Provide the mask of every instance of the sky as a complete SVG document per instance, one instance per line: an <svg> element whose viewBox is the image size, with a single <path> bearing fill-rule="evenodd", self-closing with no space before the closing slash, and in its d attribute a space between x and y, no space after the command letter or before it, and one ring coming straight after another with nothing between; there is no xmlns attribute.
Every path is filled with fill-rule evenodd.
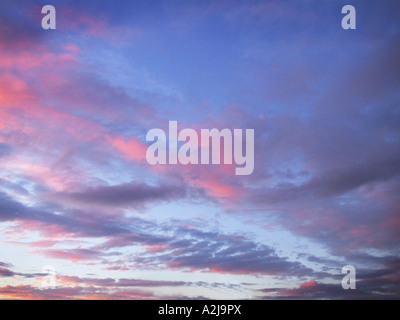
<svg viewBox="0 0 400 320"><path fill-rule="evenodd" d="M400 2L396 0L335 1L266 1L176 1L25 1L0 1L0 299L400 299ZM255 167L252 175L235 176L235 165L150 165L146 159L146 133L153 128L168 130L168 121L178 121L178 128L255 129ZM357 30L343 30L341 7L350 4L356 8ZM42 30L42 6L50 4L56 8L56 30ZM341 285L344 265L356 267L356 290L344 290ZM55 272L55 285L46 286L48 266Z"/></svg>

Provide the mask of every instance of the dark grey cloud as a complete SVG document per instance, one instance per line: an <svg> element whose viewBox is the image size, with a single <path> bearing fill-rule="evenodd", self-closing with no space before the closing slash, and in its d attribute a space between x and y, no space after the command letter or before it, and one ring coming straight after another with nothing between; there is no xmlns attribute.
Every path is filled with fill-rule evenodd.
<svg viewBox="0 0 400 320"><path fill-rule="evenodd" d="M326 245L336 254L344 254L346 246L348 251L369 247L382 248L393 248L399 240L398 225L398 214L399 202L397 194L400 187L400 117L398 102L400 84L398 56L400 52L398 34L389 33L381 39L381 45L369 50L359 49L365 59L360 60L355 53L343 58L347 68L344 72L331 71L333 76L326 79L327 85L319 86L321 92L316 100L300 108L295 104L284 108L281 113L264 113L257 119L242 114L239 123L243 126L256 128L256 164L255 174L248 178L253 187L249 189L244 201L261 211L274 212L282 225L299 235L308 237Z"/></svg>
<svg viewBox="0 0 400 320"><path fill-rule="evenodd" d="M252 241L242 236L227 235L180 227L172 230L174 230L174 236L166 248L163 253L140 257L134 261L141 264L154 266L165 265L169 268L178 269L195 269L210 272L215 272L231 274L266 274L283 276L302 275L313 272L312 270L306 267L299 262L293 262L283 257L280 257L273 248L263 244Z"/></svg>
<svg viewBox="0 0 400 320"><path fill-rule="evenodd" d="M311 269L307 268L298 262L292 262L277 255L273 248L250 240L242 236L227 235L201 231L197 229L188 229L171 225L160 226L137 218L116 217L105 215L94 216L90 213L82 211L66 211L62 214L54 214L44 209L27 207L0 193L3 205L0 212L4 221L33 221L38 223L37 229L45 233L49 226L57 226L67 234L75 234L82 237L108 237L107 242L90 249L70 249L66 250L50 249L45 249L41 252L50 257L72 260L100 260L118 254L109 250L127 246L138 245L150 246L157 245L162 245L166 248L162 253L149 251L143 256L132 258L144 268L165 265L172 268L181 269L191 268L208 271L237 274L269 274L285 276L312 273Z"/></svg>
<svg viewBox="0 0 400 320"><path fill-rule="evenodd" d="M26 207L10 198L6 193L0 192L0 221L4 221L13 220L24 217L26 212L27 212L27 208Z"/></svg>
<svg viewBox="0 0 400 320"><path fill-rule="evenodd" d="M358 260L364 262L356 266L356 290L344 290L341 285L341 281L344 275L341 272L341 268L337 268L337 274L332 274L330 283L324 283L318 280L310 281L296 288L283 289L281 288L265 288L259 291L268 295L262 297L268 299L375 299L389 299L398 300L400 296L400 260L398 256L375 257L364 255L358 255ZM379 267L371 265L371 261L379 262L382 265Z"/></svg>
<svg viewBox="0 0 400 320"><path fill-rule="evenodd" d="M268 288L262 291L269 294L261 298L266 299L276 299L280 300L287 299L314 300L318 299L349 300L398 300L400 296L400 288L399 283L393 283L392 281L385 279L379 279L375 281L358 281L356 290L344 290L341 286L340 281L336 284L329 284L316 282L315 285L308 287L303 287L292 289L280 289Z"/></svg>
<svg viewBox="0 0 400 320"><path fill-rule="evenodd" d="M114 186L102 186L90 188L82 192L64 193L56 194L56 198L68 200L82 204L92 204L117 207L134 206L139 206L148 202L161 201L169 201L187 197L186 196L186 190L184 186L176 185L162 185L152 186L142 183L130 183Z"/></svg>
<svg viewBox="0 0 400 320"><path fill-rule="evenodd" d="M8 263L0 261L0 267L7 268L13 267L12 266L12 265Z"/></svg>
<svg viewBox="0 0 400 320"><path fill-rule="evenodd" d="M32 278L46 275L47 274L37 273L23 273L15 272L8 268L12 267L11 266L7 264L3 267L2 266L0 262L0 278L3 277L13 277L18 276L26 278Z"/></svg>
<svg viewBox="0 0 400 320"><path fill-rule="evenodd" d="M256 196L256 202L267 203L294 202L299 199L303 200L307 199L312 200L337 196L350 192L360 187L379 182L384 182L393 178L397 178L400 174L400 157L396 158L384 160L379 162L371 163L361 163L358 165L345 168L339 168L335 170L329 170L314 177L310 181L300 185L282 184Z"/></svg>
<svg viewBox="0 0 400 320"><path fill-rule="evenodd" d="M10 270L9 269L0 267L0 277L12 277L16 275L17 274Z"/></svg>
<svg viewBox="0 0 400 320"><path fill-rule="evenodd" d="M73 234L85 237L97 237L125 235L131 233L136 228L145 228L149 225L146 221L138 218L132 218L128 219L121 216L117 218L98 211L98 215L93 215L92 211L89 212L81 210L67 210L59 206L39 207L28 207L14 200L4 193L0 192L0 199L1 203L0 210L0 221L29 221L36 222L36 228L40 231L47 232L47 226L59 226L59 232L63 231L67 234ZM53 213L61 211L61 214Z"/></svg>

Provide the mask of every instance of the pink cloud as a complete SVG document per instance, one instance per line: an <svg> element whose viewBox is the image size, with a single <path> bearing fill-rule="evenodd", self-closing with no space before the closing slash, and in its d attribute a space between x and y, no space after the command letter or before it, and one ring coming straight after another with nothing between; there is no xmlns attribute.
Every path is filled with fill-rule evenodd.
<svg viewBox="0 0 400 320"><path fill-rule="evenodd" d="M314 280L310 280L312 281L302 283L300 286L300 288L302 288L313 287L317 285L317 282Z"/></svg>
<svg viewBox="0 0 400 320"><path fill-rule="evenodd" d="M147 148L145 144L132 137L124 137L120 135L106 135L106 141L125 156L128 160L144 160L146 157L146 152Z"/></svg>
<svg viewBox="0 0 400 320"><path fill-rule="evenodd" d="M74 249L70 250L47 250L43 252L46 256L58 259L62 259L69 260L73 262L92 260L99 257L98 256L99 252L88 249Z"/></svg>

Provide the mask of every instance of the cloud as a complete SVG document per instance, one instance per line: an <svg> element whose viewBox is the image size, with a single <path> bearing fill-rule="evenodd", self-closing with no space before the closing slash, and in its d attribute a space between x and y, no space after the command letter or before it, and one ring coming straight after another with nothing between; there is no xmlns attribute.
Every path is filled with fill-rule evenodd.
<svg viewBox="0 0 400 320"><path fill-rule="evenodd" d="M44 299L48 300L65 299L154 299L196 299L201 297L196 297L165 295L161 295L149 290L154 290L161 287L168 288L180 287L207 288L211 289L222 288L237 289L239 285L234 285L212 282L195 282L175 281L153 280L126 278L115 279L113 278L89 278L73 276L61 275L56 275L55 282L56 284L55 288L47 289L40 288L32 285L21 285L15 286L7 285L0 288L0 297L7 299ZM12 277L17 275L27 278L35 278L40 281L45 274L31 274L17 273L0 268L0 277Z"/></svg>
<svg viewBox="0 0 400 320"><path fill-rule="evenodd" d="M302 274L312 272L312 270L307 268L298 262L292 262L278 255L273 248L247 239L240 236L230 235L226 235L192 229L184 227L175 228L175 239L169 242L165 251L158 255L153 253L151 255L142 257L135 261L141 264L157 266L160 264L172 269L195 270L206 272L232 274L275 275L288 276Z"/></svg>
<svg viewBox="0 0 400 320"><path fill-rule="evenodd" d="M8 269L4 268L1 268L0 266L0 277L12 277L16 275L15 273Z"/></svg>
<svg viewBox="0 0 400 320"><path fill-rule="evenodd" d="M115 221L115 218L105 215L99 215L94 217L89 213L82 211L66 211L62 214L55 214L51 212L46 208L34 207L28 207L12 199L4 193L0 192L0 197L2 205L0 208L0 221L16 221L22 226L29 226L33 229L38 230L45 234L56 237L63 235L71 235L73 234L85 237L117 236L120 234L125 234L129 232L129 226L121 222ZM138 219L132 219L132 221L141 221ZM55 210L61 210L58 206Z"/></svg>
<svg viewBox="0 0 400 320"><path fill-rule="evenodd" d="M72 249L68 250L41 250L41 253L49 257L60 259L70 260L74 262L91 260L95 260L100 258L103 256L107 256L108 254L91 249Z"/></svg>
<svg viewBox="0 0 400 320"><path fill-rule="evenodd" d="M8 263L0 261L0 267L4 267L8 268L12 267L12 265Z"/></svg>
<svg viewBox="0 0 400 320"><path fill-rule="evenodd" d="M299 199L318 199L328 197L339 196L361 187L365 187L373 183L385 182L400 175L400 158L396 158L384 160L376 163L360 163L359 165L345 168L339 168L335 170L330 170L315 177L306 183L299 185L291 185L278 187L270 192L261 194L257 196L257 200L263 203L276 203L290 201L295 201Z"/></svg>
<svg viewBox="0 0 400 320"><path fill-rule="evenodd" d="M40 273L21 273L15 272L10 269L12 266L12 265L0 262L0 278L3 277L3 278L12 277L19 277L30 278L34 278L39 277L44 275Z"/></svg>
<svg viewBox="0 0 400 320"><path fill-rule="evenodd" d="M266 288L259 291L269 294L264 299L365 299L370 300L383 299L388 300L392 299L397 300L400 292L400 282L399 265L400 261L398 257L388 256L381 258L376 258L365 255L360 258L370 262L375 260L383 263L383 267L370 269L366 268L360 269L356 269L356 289L352 290L344 290L341 285L342 274L333 275L332 280L328 283L312 280L303 283L297 287L289 289L285 288Z"/></svg>
<svg viewBox="0 0 400 320"><path fill-rule="evenodd" d="M43 290L29 285L19 286L8 286L0 287L0 295L8 299L40 300L67 300L71 299L75 300L106 299L136 299L140 300L145 299L156 299L153 293L141 290L133 290L114 292L102 291L97 288L89 287L73 287L50 289Z"/></svg>
<svg viewBox="0 0 400 320"><path fill-rule="evenodd" d="M124 184L113 186L105 186L93 187L81 192L67 193L69 192L59 193L54 197L62 200L71 201L81 204L93 204L97 205L118 207L133 206L137 206L142 205L148 202L163 201L169 201L177 199L181 199L186 197L186 191L183 186L171 185L164 185L152 186L142 183L131 182L131 183Z"/></svg>
<svg viewBox="0 0 400 320"><path fill-rule="evenodd" d="M28 226L50 236L54 234L68 236L72 234L82 237L108 237L107 241L95 248L55 249L37 248L37 251L47 256L75 261L86 260L96 260L118 254L103 251L110 249L136 245L150 246L145 255L140 257L135 257L132 262L146 268L153 267L160 264L172 269L193 269L208 272L215 272L231 274L272 274L287 275L308 273L312 270L303 266L298 262L292 262L278 256L273 248L249 240L240 236L226 235L192 229L184 227L164 226L161 230L154 224L135 218L100 216L94 217L89 214L82 212L67 211L63 214L52 214L47 211L26 207L12 200L4 194L0 194L4 205L0 213L3 221L18 221L23 226ZM151 249L155 245L162 245L162 251ZM169 233L173 230L173 235L164 235Z"/></svg>

